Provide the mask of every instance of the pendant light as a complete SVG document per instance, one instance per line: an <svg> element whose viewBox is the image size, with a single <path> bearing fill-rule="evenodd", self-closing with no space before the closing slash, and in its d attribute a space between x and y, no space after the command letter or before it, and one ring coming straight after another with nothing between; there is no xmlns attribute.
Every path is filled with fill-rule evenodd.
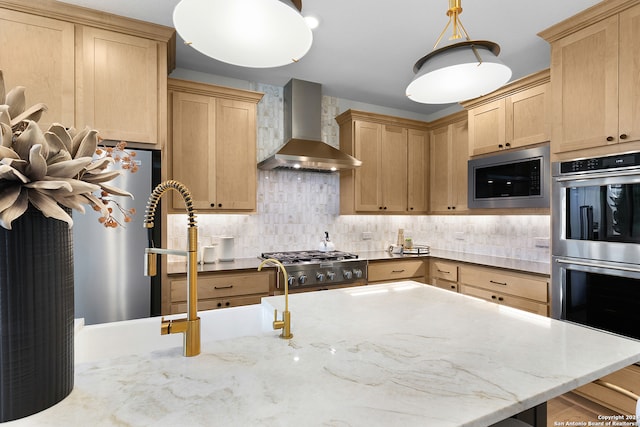
<svg viewBox="0 0 640 427"><path fill-rule="evenodd" d="M308 52L312 43L312 33L301 14L302 0L181 0L176 6L173 13L174 26L187 45L210 57L233 65L256 68L278 67L296 62Z"/></svg>
<svg viewBox="0 0 640 427"><path fill-rule="evenodd" d="M461 0L449 0L449 8L447 12L449 21L435 43L433 51L417 61L413 69L416 75L405 91L408 98L417 102L431 104L441 104L458 102L470 99L492 92L508 82L512 74L511 70L499 60L497 56L500 51L499 45L493 42L481 40L471 40L459 17L462 11ZM453 34L448 40L461 40L464 34L464 40L436 49L446 31L452 25Z"/></svg>

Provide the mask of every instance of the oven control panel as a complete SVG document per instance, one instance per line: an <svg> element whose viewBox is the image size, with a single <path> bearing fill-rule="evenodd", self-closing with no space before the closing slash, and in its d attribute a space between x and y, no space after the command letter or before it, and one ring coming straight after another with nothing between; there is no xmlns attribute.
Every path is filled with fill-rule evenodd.
<svg viewBox="0 0 640 427"><path fill-rule="evenodd" d="M638 166L640 165L640 153L625 153L625 154L603 157L575 160L562 162L560 168L560 173L569 173L593 171L623 168Z"/></svg>

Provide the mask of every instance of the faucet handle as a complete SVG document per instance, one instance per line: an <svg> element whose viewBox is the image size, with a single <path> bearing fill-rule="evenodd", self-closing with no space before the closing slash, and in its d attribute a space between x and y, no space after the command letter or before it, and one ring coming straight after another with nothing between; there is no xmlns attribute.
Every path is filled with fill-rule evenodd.
<svg viewBox="0 0 640 427"><path fill-rule="evenodd" d="M273 328L274 330L283 329L285 325L285 324L284 320L278 320L277 311L277 309L274 309L274 315Z"/></svg>

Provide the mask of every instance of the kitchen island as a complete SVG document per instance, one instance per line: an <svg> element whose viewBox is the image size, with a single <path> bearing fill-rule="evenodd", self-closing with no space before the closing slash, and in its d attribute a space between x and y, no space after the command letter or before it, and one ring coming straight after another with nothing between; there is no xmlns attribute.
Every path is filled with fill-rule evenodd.
<svg viewBox="0 0 640 427"><path fill-rule="evenodd" d="M285 341L269 328L274 308L283 309L284 297L265 297L261 306L229 308L205 314L218 322L227 335L222 338L211 335L203 321L202 355L185 359L175 340L167 341L167 347L150 351L128 349L127 340L135 343L138 323L160 328L160 318L98 326L96 331L118 328L127 331L121 341L114 339L102 344L110 349L122 347L122 354L101 358L99 351L77 363L75 388L68 398L46 411L6 425L27 426L176 426L314 426L318 425L353 426L487 426L640 360L640 342L618 337L406 280L395 283L290 295L293 339ZM257 325L233 336L236 321L257 312ZM93 330L91 326L79 330L77 346L84 347Z"/></svg>

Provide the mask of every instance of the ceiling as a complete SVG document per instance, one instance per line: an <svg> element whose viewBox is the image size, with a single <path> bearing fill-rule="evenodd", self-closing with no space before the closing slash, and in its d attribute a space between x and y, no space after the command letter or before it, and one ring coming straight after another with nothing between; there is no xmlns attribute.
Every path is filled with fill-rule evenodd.
<svg viewBox="0 0 640 427"><path fill-rule="evenodd" d="M401 0L397 1L369 0L303 0L302 15L314 15L321 23L313 32L314 40L310 51L297 63L270 69L256 69L233 66L212 59L185 45L178 34L177 41L177 67L248 81L284 86L291 77L321 83L325 95L407 111L431 117L453 105L432 105L416 103L405 97L405 89L413 77L413 65L420 58L431 51L438 36L447 23L448 0ZM472 39L492 40L501 46L500 59L513 70L513 80L549 67L549 46L536 33L599 2L595 0L514 0L463 0L461 20ZM60 0L65 2L172 27L172 12L179 0ZM440 46L448 43L449 29Z"/></svg>

